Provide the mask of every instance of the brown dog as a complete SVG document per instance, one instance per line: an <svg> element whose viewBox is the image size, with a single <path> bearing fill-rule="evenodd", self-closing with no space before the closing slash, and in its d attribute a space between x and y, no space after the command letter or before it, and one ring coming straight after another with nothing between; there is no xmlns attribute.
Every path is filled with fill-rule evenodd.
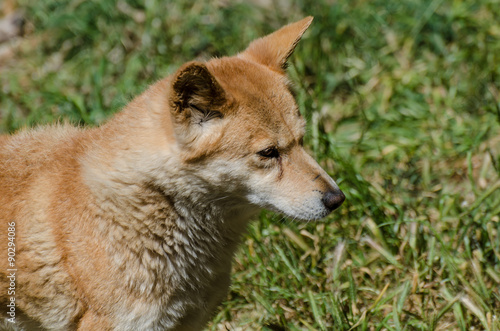
<svg viewBox="0 0 500 331"><path fill-rule="evenodd" d="M103 126L84 130L60 125L27 131L0 140L0 212L2 245L9 248L9 254L0 259L1 286L0 299L10 312L14 301L14 315L4 315L12 323L22 312L45 328L55 330L201 330L226 295L229 286L232 256L251 216L264 207L297 219L312 220L322 218L343 203L344 196L335 183L303 149L304 122L290 91L284 69L288 58L312 20L308 17L255 41L243 52L235 56L185 64L175 74L157 82Z"/></svg>

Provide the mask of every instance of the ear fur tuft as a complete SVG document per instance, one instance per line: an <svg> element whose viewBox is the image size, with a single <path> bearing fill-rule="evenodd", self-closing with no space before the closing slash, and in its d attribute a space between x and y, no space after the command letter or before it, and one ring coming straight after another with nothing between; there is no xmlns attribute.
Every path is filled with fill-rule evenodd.
<svg viewBox="0 0 500 331"><path fill-rule="evenodd" d="M174 77L172 84L172 89L171 106L176 116L180 120L190 118L193 123L201 124L214 118L219 118L223 116L217 109L225 102L225 92L215 78L204 64L200 62L189 62L180 68Z"/></svg>
<svg viewBox="0 0 500 331"><path fill-rule="evenodd" d="M274 32L264 37L257 39L251 43L248 47L240 56L244 57L265 65L273 69L280 71L284 71L287 66L287 60L293 52L297 44L313 20L312 15L297 22L289 24Z"/></svg>

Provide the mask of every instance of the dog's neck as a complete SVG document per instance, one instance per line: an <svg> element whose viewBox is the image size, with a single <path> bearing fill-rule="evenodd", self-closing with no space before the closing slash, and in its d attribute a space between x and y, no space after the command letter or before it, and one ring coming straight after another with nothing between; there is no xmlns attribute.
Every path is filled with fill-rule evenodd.
<svg viewBox="0 0 500 331"><path fill-rule="evenodd" d="M229 274L232 257L251 217L257 212L254 208L214 190L184 169L173 147L169 145L168 138L160 138L156 145L150 144L152 136L161 137L161 121L154 121L143 112L138 114L133 108L126 110L112 121L128 122L128 132L117 132L112 122L95 131L96 142L83 159L84 178L93 195L100 214L99 221L104 223L96 225L107 244L107 251L113 255L117 265L123 263L122 270L132 273L128 276L128 285L142 294L159 295L157 284L169 284L170 290L184 291L198 284L207 284L206 278L211 279L222 274ZM116 146L112 155L101 153L99 148L103 143ZM129 259L127 255L139 256L139 259ZM136 137L131 144L130 134ZM121 143L120 139L128 142L127 146ZM151 284L151 288L144 288L144 284Z"/></svg>

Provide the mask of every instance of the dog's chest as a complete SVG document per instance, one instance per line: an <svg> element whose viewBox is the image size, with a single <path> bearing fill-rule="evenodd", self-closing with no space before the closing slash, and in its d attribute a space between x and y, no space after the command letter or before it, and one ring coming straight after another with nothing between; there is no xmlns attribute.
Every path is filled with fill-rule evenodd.
<svg viewBox="0 0 500 331"><path fill-rule="evenodd" d="M221 213L213 209L207 209L200 212L195 209L175 208L170 204L156 202L134 209L135 213L129 213L127 220L114 219L114 229L108 233L112 236L108 250L130 295L130 302L120 308L116 315L125 317L117 322L125 329L142 329L159 330L183 328L189 329L200 329L226 295L229 285L229 277L231 266L231 260L241 234L229 231L224 225L229 221L222 219Z"/></svg>

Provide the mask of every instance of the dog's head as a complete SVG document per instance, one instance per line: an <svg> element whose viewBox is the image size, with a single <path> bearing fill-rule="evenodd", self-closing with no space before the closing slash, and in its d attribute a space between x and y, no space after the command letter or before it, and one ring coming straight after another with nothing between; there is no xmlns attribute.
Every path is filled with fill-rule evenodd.
<svg viewBox="0 0 500 331"><path fill-rule="evenodd" d="M191 62L184 65L171 79L170 104L175 136L185 168L194 176L204 182L215 196L231 196L237 201L277 211L293 218L310 220L322 218L341 205L345 198L333 179L303 150L302 141L305 131L305 122L300 113L290 89L289 82L285 74L286 62L303 34L313 20L311 16L289 25L265 37L253 41L245 51L235 56L211 60L205 63Z"/></svg>

